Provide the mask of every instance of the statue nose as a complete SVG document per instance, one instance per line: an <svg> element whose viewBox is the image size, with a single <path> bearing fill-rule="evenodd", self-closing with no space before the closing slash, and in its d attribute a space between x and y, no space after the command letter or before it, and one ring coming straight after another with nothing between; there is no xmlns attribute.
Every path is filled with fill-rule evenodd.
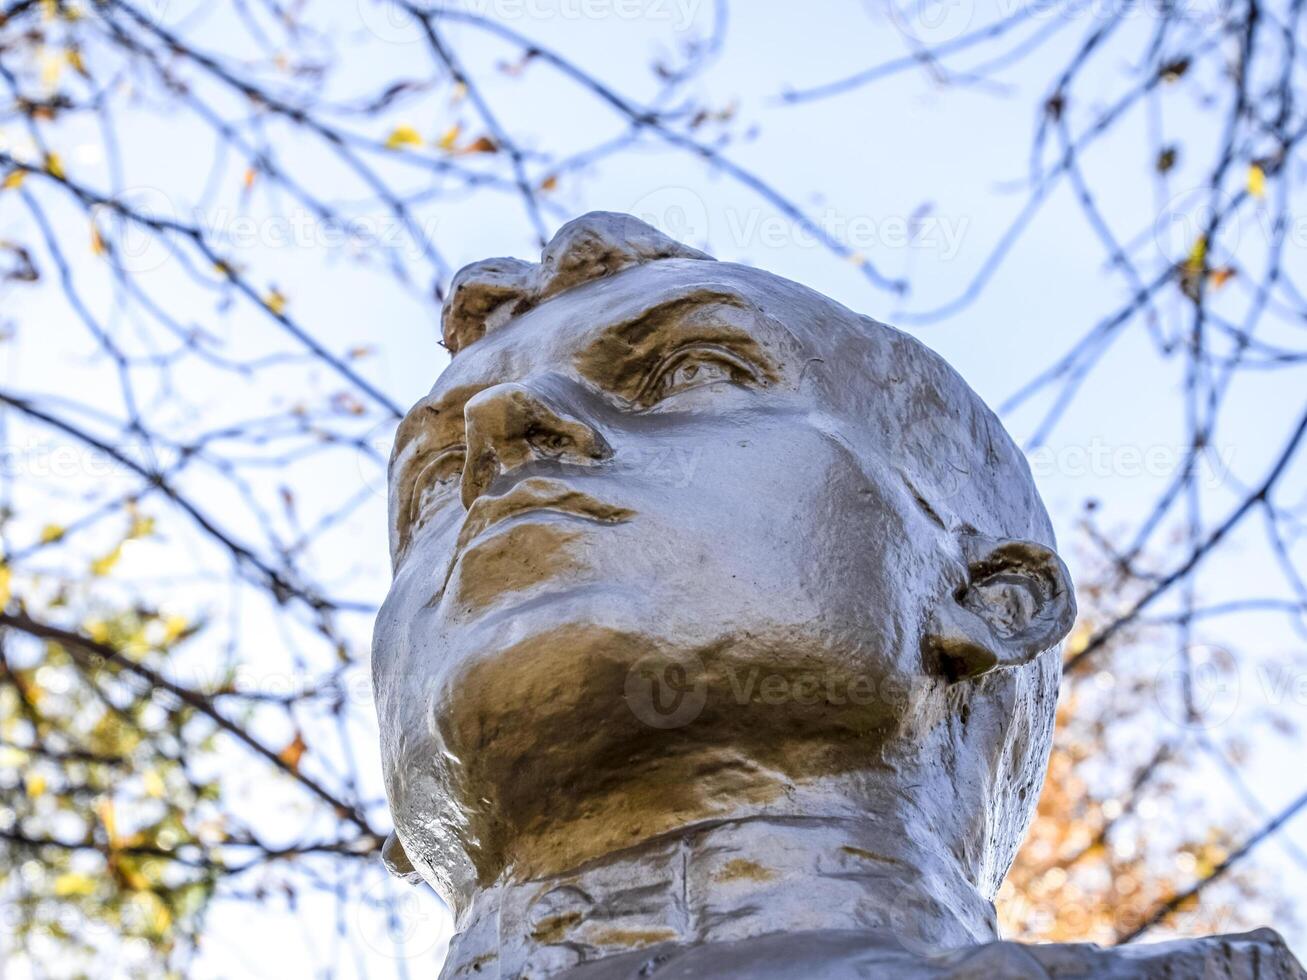
<svg viewBox="0 0 1307 980"><path fill-rule="evenodd" d="M587 465L610 457L612 452L607 442L593 426L553 406L527 386L519 383L504 383L482 391L467 402L464 410L467 452L461 483L462 501L466 509L485 492L498 476L528 462L544 459Z"/></svg>

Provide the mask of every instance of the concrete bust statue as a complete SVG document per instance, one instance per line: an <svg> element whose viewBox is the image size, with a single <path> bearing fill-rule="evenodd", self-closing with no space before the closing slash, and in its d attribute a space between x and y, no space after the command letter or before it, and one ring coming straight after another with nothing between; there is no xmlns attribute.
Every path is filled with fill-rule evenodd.
<svg viewBox="0 0 1307 980"><path fill-rule="evenodd" d="M455 278L442 320L452 363L399 427L389 476L393 584L376 624L374 676L387 789L397 832L387 850L392 869L425 878L455 910L458 927L443 977L619 978L916 976L1254 976L1302 975L1273 932L1121 951L999 943L992 901L1033 813L1048 756L1060 666L1056 650L1076 615L1072 586L1024 458L994 416L944 361L917 341L774 274L713 260L624 215L590 214L563 227L536 264L498 258L467 267ZM1229 972L1204 973L1218 944Z"/></svg>

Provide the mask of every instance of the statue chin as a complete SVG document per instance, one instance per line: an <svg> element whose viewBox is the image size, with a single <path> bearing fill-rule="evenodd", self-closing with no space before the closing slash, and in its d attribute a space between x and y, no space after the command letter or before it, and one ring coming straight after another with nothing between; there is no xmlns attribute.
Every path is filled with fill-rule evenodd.
<svg viewBox="0 0 1307 980"><path fill-rule="evenodd" d="M828 978L1305 977L1272 931L1111 951L1087 945L1024 946L1000 941L992 900L1032 817L1049 755L1060 669L1059 646L1076 619L1074 589L1024 457L993 414L950 367L918 341L760 269L720 263L625 215L591 214L563 226L536 264L495 258L457 274L441 322L452 363L399 426L389 475L393 582L374 631L373 668L387 790L397 830L383 858L397 876L426 879L456 910L457 928L443 978Z"/></svg>
<svg viewBox="0 0 1307 980"><path fill-rule="evenodd" d="M766 813L802 815L792 803L801 788L815 789L826 779L870 778L915 693L906 681L895 685L866 670L851 670L819 649L791 647L775 638L756 636L749 642L716 641L684 652L655 636L573 621L464 661L442 683L432 706L437 740L431 751L443 795L463 817L456 829L482 884L495 881L511 866L513 876L530 878L560 874L609 853L687 826Z"/></svg>

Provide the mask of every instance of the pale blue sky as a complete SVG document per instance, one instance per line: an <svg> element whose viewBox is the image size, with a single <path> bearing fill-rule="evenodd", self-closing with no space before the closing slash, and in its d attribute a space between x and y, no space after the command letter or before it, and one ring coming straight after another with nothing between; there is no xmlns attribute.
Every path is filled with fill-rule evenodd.
<svg viewBox="0 0 1307 980"><path fill-rule="evenodd" d="M1127 296L1066 186L1053 195L978 301L938 325L913 326L910 317L958 296L1022 205L1036 110L1052 78L1107 5L1039 15L1011 42L949 66L972 66L1040 31L1048 42L989 86L949 85L930 69L907 71L853 93L794 108L776 103L785 87L813 85L904 54L907 42L881 5L840 0L793 4L770 0L734 5L722 56L690 90L716 108L735 107L730 133L757 133L724 149L891 276L910 277L913 291L903 300L870 286L853 263L830 255L752 191L651 140L563 181L550 196L561 216L599 209L634 212L726 260L751 263L814 286L861 312L906 327L945 356L995 407ZM1084 498L1099 498L1105 527L1139 519L1182 457L1178 363L1162 362L1137 324L1116 342L1033 464L1074 573L1078 564L1075 524ZM331 961L343 976L430 975L447 925L435 900L373 875L347 884L343 912L329 898L304 896L298 915L220 901L195 976L316 976ZM233 254L263 282L283 291L296 318L336 351L367 343L378 350L358 368L403 406L424 395L442 366L434 306L326 243L311 225L290 245L240 243ZM657 91L649 63L712 21L709 0L621 2L468 0L640 101ZM506 127L526 134L527 148L564 157L621 131L620 121L598 101L536 62L514 77L493 68L514 53L466 26L450 25L448 33ZM50 290L7 294L5 314L21 322L24 343L1 353L5 385L27 391L59 390L118 415L122 406L67 308ZM315 553L324 581L351 597L379 600L387 585L383 496L373 473L340 456L296 472L300 510L324 510L352 493L373 493L351 521L325 537ZM1233 388L1205 506L1218 516L1236 502L1240 485L1258 481L1303 402L1291 372L1261 372ZM1142 114L1135 114L1086 156L1104 212L1120 239L1183 258L1185 234L1152 227L1158 206ZM428 75L427 53L414 31L367 0L341 0L315 17L342 38L343 67L326 92L337 98L374 91L388 79ZM210 173L211 143L192 122L140 111L124 121L121 138L132 186L148 188L160 207L188 215ZM423 207L421 213L452 267L498 253L534 259L536 249L519 200L486 192ZM129 588L162 589L180 606L226 613L228 597L194 572L215 565L213 552L182 535L143 547L123 568ZM204 428L300 397L301 375L288 370L283 393L273 373L242 389L201 372L182 377L185 399L161 398L156 416ZM1302 655L1302 640L1265 616L1208 624L1203 638L1248 652L1239 712L1258 713L1268 695L1259 666ZM1217 133L1194 92L1217 89L1210 78L1165 94L1168 123L1185 141L1170 190L1183 203L1203 181ZM1200 591L1214 602L1248 594L1281 594L1256 527L1249 526L1200 578ZM1017 10L1012 0L944 0L911 18L926 43L943 41ZM1135 10L1081 85L1104 101L1124 89L1124 68L1143 51L1153 21ZM243 606L238 639L268 653L253 666L256 680L295 674L278 631L301 632L255 602ZM1287 742L1263 735L1248 780L1273 810L1301 790ZM480 131L471 110L428 101L417 110L351 124L380 138L397 122L410 123L431 141L461 117L470 135ZM363 201L366 189L313 153L282 141L283 160L326 196ZM396 960L373 914L359 908L358 894L415 903L409 958ZM285 787L235 776L233 785L292 837L303 825ZM352 744L374 794L380 793L365 676L358 671ZM207 219L237 238L239 165L233 160L217 169L220 192ZM286 349L255 312L236 310L226 326L232 347ZM160 254L147 279L169 302L213 320ZM216 51L244 43L221 14L191 24L195 41ZM1302 871L1270 843L1257 860L1300 892ZM256 240L285 203L255 194L249 205ZM93 185L105 184L102 162L69 150L68 170ZM0 196L0 237L14 237L27 219L10 196ZM1020 441L1037 426L1044 399L1005 420ZM71 207L52 216L70 240L84 238L85 218ZM1307 235L1299 234L1284 256L1290 274L1307 272ZM1240 254L1260 256L1265 240L1255 222L1244 222ZM89 272L86 293L95 308L108 309L112 293ZM212 507L240 521L238 505L201 486ZM911 217L924 222L918 242L903 242L903 227ZM1162 536L1161 568L1183 553ZM348 627L364 645L371 625L360 617ZM418 190L423 171L391 169ZM75 502L44 502L51 520ZM384 449L389 430L382 425L368 437ZM343 941L328 938L337 915L343 919ZM1288 830L1307 848L1307 823ZM69 145L93 136L69 126ZM698 135L709 142L719 130L710 123ZM89 252L77 255L78 268L96 263ZM190 8L169 4L167 22Z"/></svg>

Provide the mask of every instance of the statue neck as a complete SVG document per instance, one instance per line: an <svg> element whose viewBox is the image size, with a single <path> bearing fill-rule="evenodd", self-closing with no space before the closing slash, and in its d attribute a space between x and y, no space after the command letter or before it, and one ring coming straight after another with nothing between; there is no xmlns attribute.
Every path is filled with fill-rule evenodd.
<svg viewBox="0 0 1307 980"><path fill-rule="evenodd" d="M759 817L697 824L605 857L563 875L532 881L505 879L480 893L467 911L452 943L442 978L538 976L660 944L713 944L769 934L852 929L876 934L880 941L921 955L997 939L994 910L928 829L880 815L874 818Z"/></svg>

